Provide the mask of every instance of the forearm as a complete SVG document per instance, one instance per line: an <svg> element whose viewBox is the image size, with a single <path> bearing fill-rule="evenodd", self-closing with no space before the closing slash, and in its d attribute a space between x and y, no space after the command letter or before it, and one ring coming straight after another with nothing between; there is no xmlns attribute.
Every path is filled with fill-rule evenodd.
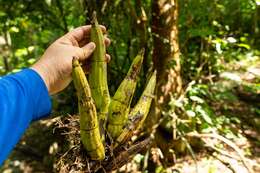
<svg viewBox="0 0 260 173"><path fill-rule="evenodd" d="M1 109L0 118L0 166L12 149L19 140L22 135L26 129L29 125L31 121L41 118L49 114L51 110L51 104L49 94L44 82L37 72L31 69L26 69L21 72L3 77L0 80L0 111Z"/></svg>

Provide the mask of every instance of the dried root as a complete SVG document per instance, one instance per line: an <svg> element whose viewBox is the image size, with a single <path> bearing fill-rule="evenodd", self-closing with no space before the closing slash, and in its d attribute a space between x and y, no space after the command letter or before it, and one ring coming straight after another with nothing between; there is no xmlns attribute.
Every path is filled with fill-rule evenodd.
<svg viewBox="0 0 260 173"><path fill-rule="evenodd" d="M84 173L101 172L110 172L114 170L118 169L130 161L135 155L148 147L152 139L147 138L130 145L128 144L122 145L115 150L111 149L109 145L106 146L106 157L104 161L96 161L90 160L89 156L87 155L86 151L80 141L80 137L79 128L80 130L79 121L79 116L70 116L57 120L55 131L57 130L64 135L69 144L67 151L60 156L57 162L57 171L61 173L76 172Z"/></svg>

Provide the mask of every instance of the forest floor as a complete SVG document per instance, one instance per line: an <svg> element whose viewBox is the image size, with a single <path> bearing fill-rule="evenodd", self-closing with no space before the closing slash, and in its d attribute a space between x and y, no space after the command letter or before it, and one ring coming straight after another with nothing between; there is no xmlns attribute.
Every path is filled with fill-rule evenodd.
<svg viewBox="0 0 260 173"><path fill-rule="evenodd" d="M203 173L217 173L222 172L229 173L247 173L249 169L246 169L245 164L252 169L253 172L260 172L260 91L259 87L260 77L260 61L259 57L254 57L242 60L228 63L225 69L220 75L219 79L212 84L209 84L211 92L219 95L221 101L215 102L211 102L210 105L214 110L217 116L226 116L231 118L227 128L230 132L223 135L228 141L230 141L238 147L239 152L227 143L213 137L205 137L206 144L213 144L219 148L212 148L212 145L206 145L205 149L195 152L196 159L188 155L177 158L175 165L168 168L166 170L159 166L156 168L156 172L160 172ZM56 120L55 117L52 121L48 120L43 120L33 123L27 131L20 142L16 147L9 158L0 170L4 173L21 172L29 173L40 172L52 172L55 167L53 163L60 146L64 144L63 136L55 135L52 128ZM141 161L142 156L138 154L130 163L119 169L119 172L143 172L137 170L142 170ZM242 86L250 86L251 84L255 86L253 93L247 87L246 91ZM241 162L241 156L239 154L243 154L245 163Z"/></svg>
<svg viewBox="0 0 260 173"><path fill-rule="evenodd" d="M216 115L225 115L238 118L238 123L234 123L230 122L230 129L234 132L235 136L225 136L226 138L231 139L241 151L245 157L247 164L251 167L254 172L260 172L260 95L260 61L259 57L253 57L250 59L242 60L227 64L226 70L220 74L221 79L218 82L219 88L213 90L219 93L226 93L226 99L221 102L211 103L212 107L215 111ZM220 172L231 173L233 172L238 173L247 173L248 171L242 163L237 153L234 149L227 145L223 145L222 152L217 151L201 152L196 154L197 164L195 164L194 160L189 157L181 158L173 168L183 173L192 173L196 172L196 165L199 173L216 173ZM249 91L242 88L242 85L250 86L252 84L256 86L253 94Z"/></svg>

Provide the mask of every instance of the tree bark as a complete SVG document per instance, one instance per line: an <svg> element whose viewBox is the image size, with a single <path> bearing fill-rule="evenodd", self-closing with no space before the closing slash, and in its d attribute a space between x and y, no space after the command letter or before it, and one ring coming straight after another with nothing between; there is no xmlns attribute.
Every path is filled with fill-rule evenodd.
<svg viewBox="0 0 260 173"><path fill-rule="evenodd" d="M154 0L152 4L152 23L153 45L153 51L152 58L154 67L157 71L157 81L155 101L154 102L150 114L147 119L147 124L148 128L157 126L159 122L162 117L162 112L168 112L170 108L169 103L172 97L174 98L178 98L182 92L181 64L180 63L180 53L178 35L178 16L179 12L178 5L178 0ZM164 155L164 162L167 163L173 162L175 158L169 149L176 145L183 144L177 141L173 141L173 139L176 139L176 122L177 116L176 111L173 116L165 121L172 121L171 127L172 129L172 133L166 133L166 127L164 127L164 120L162 122L157 130L152 129L153 133L155 133L155 145L159 147L162 151Z"/></svg>
<svg viewBox="0 0 260 173"><path fill-rule="evenodd" d="M157 95L156 93L157 107L155 113L157 116L157 118L153 120L157 121L160 116L162 111L167 110L168 106L171 96L176 97L181 94L182 90L181 68L180 59L180 54L178 38L178 16L179 12L177 0L154 0L152 6L152 21L153 43L154 47L152 56L155 69L157 70Z"/></svg>

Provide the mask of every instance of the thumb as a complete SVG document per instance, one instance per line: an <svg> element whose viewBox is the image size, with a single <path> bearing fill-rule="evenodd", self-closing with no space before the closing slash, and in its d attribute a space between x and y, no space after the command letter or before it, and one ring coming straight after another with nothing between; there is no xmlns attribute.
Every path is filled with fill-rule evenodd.
<svg viewBox="0 0 260 173"><path fill-rule="evenodd" d="M87 59L92 54L95 49L96 46L94 42L91 42L87 44L81 48L79 48L79 53L78 57L80 61Z"/></svg>

